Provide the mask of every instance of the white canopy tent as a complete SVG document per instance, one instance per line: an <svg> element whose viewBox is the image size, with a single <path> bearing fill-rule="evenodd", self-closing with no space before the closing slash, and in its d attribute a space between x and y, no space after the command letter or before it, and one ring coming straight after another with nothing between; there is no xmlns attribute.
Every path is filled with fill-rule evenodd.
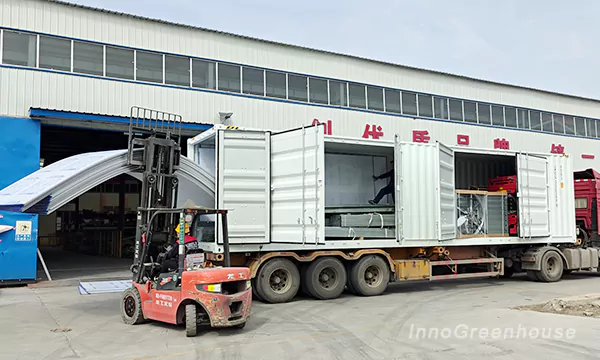
<svg viewBox="0 0 600 360"><path fill-rule="evenodd" d="M113 150L80 154L66 158L41 169L16 182L0 191L0 209L10 211L43 214L51 214L72 200L106 181L123 174L128 174L140 180L142 175L134 172L134 167L127 165L127 150ZM180 182L179 190L178 205L182 204L187 200L191 200L197 203L205 203L206 199L214 198L215 185L213 177L188 158L182 156L179 169L176 173Z"/></svg>

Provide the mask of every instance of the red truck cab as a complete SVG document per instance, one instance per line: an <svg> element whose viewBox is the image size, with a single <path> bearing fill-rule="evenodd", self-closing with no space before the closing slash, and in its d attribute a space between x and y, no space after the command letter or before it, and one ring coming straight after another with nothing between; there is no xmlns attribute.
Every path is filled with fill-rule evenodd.
<svg viewBox="0 0 600 360"><path fill-rule="evenodd" d="M577 225L586 233L582 237L585 242L587 236L590 240L597 241L598 235L598 225L599 221L598 217L600 213L598 210L600 194L600 174L591 168L586 170L574 172L574 183L576 219Z"/></svg>

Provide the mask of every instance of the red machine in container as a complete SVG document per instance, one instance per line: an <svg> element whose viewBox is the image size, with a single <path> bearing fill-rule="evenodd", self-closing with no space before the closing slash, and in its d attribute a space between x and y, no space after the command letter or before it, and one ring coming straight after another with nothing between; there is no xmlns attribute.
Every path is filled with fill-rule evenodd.
<svg viewBox="0 0 600 360"><path fill-rule="evenodd" d="M592 242L597 242L599 238L598 228L600 211L599 210L600 203L597 201L600 197L600 173L591 168L586 170L574 172L575 211L576 215L576 222L580 233L578 237L585 243Z"/></svg>
<svg viewBox="0 0 600 360"><path fill-rule="evenodd" d="M494 178L488 180L488 191L493 192L506 192L508 195L508 223L509 235L514 236L518 236L518 209L516 196L517 190L517 178L515 174L510 176L502 176Z"/></svg>

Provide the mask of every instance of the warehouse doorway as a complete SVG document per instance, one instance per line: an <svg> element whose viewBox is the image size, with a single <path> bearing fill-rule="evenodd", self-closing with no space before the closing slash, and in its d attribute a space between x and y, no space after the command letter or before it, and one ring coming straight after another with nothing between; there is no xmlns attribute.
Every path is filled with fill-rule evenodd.
<svg viewBox="0 0 600 360"><path fill-rule="evenodd" d="M135 232L136 211L140 201L141 182L133 176L123 174L109 180L83 194L49 215L39 215L39 247L53 280L118 279L128 279L131 275L129 268L133 260ZM128 140L126 126L112 130L75 127L67 127L41 123L40 165L47 166L71 156L91 152L126 149ZM39 263L38 279L49 280ZM187 137L182 137L182 154L186 154Z"/></svg>

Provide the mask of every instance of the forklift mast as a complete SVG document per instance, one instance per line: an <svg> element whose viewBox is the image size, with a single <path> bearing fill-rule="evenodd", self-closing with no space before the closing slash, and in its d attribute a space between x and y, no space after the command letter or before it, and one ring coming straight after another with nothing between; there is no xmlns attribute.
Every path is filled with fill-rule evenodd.
<svg viewBox="0 0 600 360"><path fill-rule="evenodd" d="M134 106L131 108L128 139L128 148L127 163L135 168L134 172L142 173L141 182L140 204L137 214L137 218L134 265L144 261L148 251L142 251L142 242L150 224L152 214L148 209L172 209L177 205L178 181L175 172L179 169L181 153L181 137L182 117L178 115ZM152 226L153 232L161 232L169 235L178 223L177 214L166 213L157 218Z"/></svg>

